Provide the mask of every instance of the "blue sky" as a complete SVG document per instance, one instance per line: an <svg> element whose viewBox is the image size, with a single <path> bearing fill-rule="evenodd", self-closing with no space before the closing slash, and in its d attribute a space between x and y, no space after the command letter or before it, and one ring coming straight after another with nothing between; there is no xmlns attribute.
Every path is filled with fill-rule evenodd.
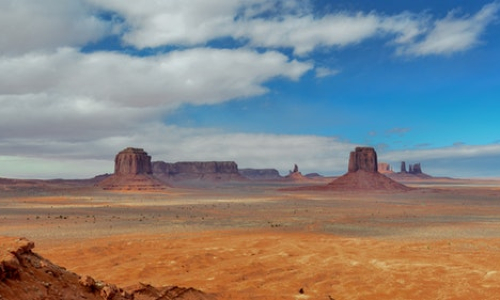
<svg viewBox="0 0 500 300"><path fill-rule="evenodd" d="M462 177L500 177L499 89L500 85L500 1L361 1L187 0L146 1L86 0L64 1L7 0L0 3L0 102L0 177L39 178L82 178L113 171L113 156L126 146L142 147L157 160L235 160L240 167L275 168L285 174L296 162L302 171L336 175L345 173L348 154L355 146L374 146L380 161L390 162L396 169L402 159L410 163L421 162L424 171L432 175Z"/></svg>

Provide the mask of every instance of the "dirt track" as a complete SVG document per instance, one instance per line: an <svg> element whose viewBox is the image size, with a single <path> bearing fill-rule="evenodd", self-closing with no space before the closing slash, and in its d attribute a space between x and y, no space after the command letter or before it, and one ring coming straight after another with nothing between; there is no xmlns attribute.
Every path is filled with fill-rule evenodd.
<svg viewBox="0 0 500 300"><path fill-rule="evenodd" d="M496 299L500 292L500 190L496 187L456 187L391 194L378 193L292 192L277 191L274 187L238 187L207 190L182 190L158 194L124 194L95 192L23 197L3 197L1 201L0 235L26 236L37 243L36 251L54 262L71 270L123 286L144 282L158 286L171 285L191 286L220 295L221 299Z"/></svg>

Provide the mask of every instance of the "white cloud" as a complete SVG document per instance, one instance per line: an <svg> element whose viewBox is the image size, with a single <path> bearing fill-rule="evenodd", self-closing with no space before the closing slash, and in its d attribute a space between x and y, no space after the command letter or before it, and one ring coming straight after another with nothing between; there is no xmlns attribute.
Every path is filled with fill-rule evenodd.
<svg viewBox="0 0 500 300"><path fill-rule="evenodd" d="M432 27L426 33L421 40L416 42L407 44L399 49L399 53L419 56L428 55L436 55L449 54L466 50L477 45L480 42L480 38L488 25L497 18L497 14L500 8L500 3L494 2L484 6L479 12L472 16L458 17L455 11L450 12L444 19L436 20Z"/></svg>
<svg viewBox="0 0 500 300"><path fill-rule="evenodd" d="M97 40L110 33L112 26L94 15L92 8L84 2L79 0L68 1L64 0L46 0L42 1L24 0L2 0L0 4L0 55L9 55L41 50L53 50L62 46L81 46Z"/></svg>
<svg viewBox="0 0 500 300"><path fill-rule="evenodd" d="M397 45L398 54L416 55L447 54L465 50L476 45L482 32L495 19L500 3L494 2L484 6L482 10L473 16L460 18L453 12L443 19L432 21L432 16L425 14L415 14L407 12L391 16L376 13L346 12L339 12L318 17L314 15L307 2L291 1L289 5L284 1L273 1L255 0L247 1L221 0L208 2L201 0L179 0L164 2L153 1L129 2L115 0L103 1L92 0L95 5L114 11L123 16L128 29L123 36L124 41L139 48L156 47L167 45L177 45L190 46L203 45L218 38L231 37L254 47L280 48L285 47L293 49L296 55L306 55L318 47L344 47L362 42L370 38L378 37L393 39L390 44Z"/></svg>
<svg viewBox="0 0 500 300"><path fill-rule="evenodd" d="M183 103L202 104L213 104L237 98L260 95L268 91L262 84L276 77L284 77L295 81L313 66L309 64L291 60L277 52L260 53L244 49L230 50L202 48L171 52L167 54L150 57L133 57L122 54L109 52L100 52L89 54L83 54L72 48L64 48L50 54L31 53L17 58L0 59L0 90L7 95L33 94L42 93L72 98L76 96L94 99L100 102L112 102L116 104L133 107L163 106L173 108Z"/></svg>
<svg viewBox="0 0 500 300"><path fill-rule="evenodd" d="M340 71L323 67L317 67L315 70L317 79L318 78L320 78L336 75L341 72Z"/></svg>
<svg viewBox="0 0 500 300"><path fill-rule="evenodd" d="M156 47L168 45L200 46L211 40L229 36L239 38L246 38L244 32L236 33L248 25L246 21L264 14L304 14L308 9L307 1L259 0L217 0L213 1L199 0L174 0L166 1L144 0L139 2L135 1L105 0L87 0L94 5L119 14L125 19L127 29L122 38L125 42L139 48Z"/></svg>
<svg viewBox="0 0 500 300"><path fill-rule="evenodd" d="M189 46L202 45L214 39L225 37L248 40L249 45L259 47L269 47L273 48L288 47L293 48L296 54L302 55L306 54L319 46L344 46L359 42L374 35L381 29L379 17L373 14L356 13L352 14L342 13L316 18L310 13L307 5L298 1L269 1L257 0L247 1L221 0L215 1L193 0L189 1L181 0L162 2L155 1L129 2L108 0L110 1L92 1L96 5L115 11L124 17L128 30L124 33L123 40L127 43L139 48L156 47L167 45L180 45ZM267 18L260 17L265 11Z"/></svg>

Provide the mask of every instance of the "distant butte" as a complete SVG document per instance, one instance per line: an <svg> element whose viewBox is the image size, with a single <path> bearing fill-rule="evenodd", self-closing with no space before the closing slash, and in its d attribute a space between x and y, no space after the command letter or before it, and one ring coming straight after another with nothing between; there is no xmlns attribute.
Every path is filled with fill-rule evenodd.
<svg viewBox="0 0 500 300"><path fill-rule="evenodd" d="M313 186L290 189L285 190L300 190L333 191L381 191L398 192L411 190L411 188L397 182L378 172L378 168L377 155L373 147L358 147L349 154L348 172L334 180L328 184L323 186Z"/></svg>
<svg viewBox="0 0 500 300"><path fill-rule="evenodd" d="M301 181L307 181L311 179L305 176L300 172L298 167L296 163L294 166L293 172L292 170L290 170L288 175L285 178L285 180L298 182Z"/></svg>
<svg viewBox="0 0 500 300"><path fill-rule="evenodd" d="M389 164L385 163L379 163L379 172L385 175L394 180L400 181L404 181L424 179L435 178L432 176L427 174L422 171L421 163L416 163L407 165L405 161L400 162L400 172L394 172ZM408 165L408 170L406 169Z"/></svg>
<svg viewBox="0 0 500 300"><path fill-rule="evenodd" d="M98 183L97 186L101 187L108 190L160 190L165 189L167 186L152 175L152 170L151 157L141 148L135 148L129 147L119 152L115 157L115 163L114 174Z"/></svg>
<svg viewBox="0 0 500 300"><path fill-rule="evenodd" d="M347 173L328 184L329 188L337 190L354 191L360 190L365 191L374 190L397 191L406 191L410 189L406 186L395 181L378 172L377 152L371 147L357 147L354 151L350 153L348 168L348 172Z"/></svg>
<svg viewBox="0 0 500 300"><path fill-rule="evenodd" d="M330 183L329 186L336 189L345 190L387 190L404 191L409 189L409 188L379 173L378 167L377 154L373 147L357 147L354 151L350 153L348 172Z"/></svg>

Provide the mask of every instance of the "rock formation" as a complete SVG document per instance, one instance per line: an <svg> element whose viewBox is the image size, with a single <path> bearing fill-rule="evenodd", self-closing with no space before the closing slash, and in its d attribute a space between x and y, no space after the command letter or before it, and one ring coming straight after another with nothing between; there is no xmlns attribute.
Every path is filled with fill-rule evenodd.
<svg viewBox="0 0 500 300"><path fill-rule="evenodd" d="M403 161L401 163L401 172L399 173L406 174L411 174L416 175L423 174L422 170L421 165L420 163L410 164L408 166L408 172L406 169L406 163L407 162Z"/></svg>
<svg viewBox="0 0 500 300"><path fill-rule="evenodd" d="M237 164L232 161L219 161L197 162L183 162L169 163L161 161L156 161L152 163L153 174L163 180L168 182L173 181L198 180L224 181L237 180L246 180L239 172Z"/></svg>
<svg viewBox="0 0 500 300"><path fill-rule="evenodd" d="M285 180L297 181L307 181L311 179L305 176L300 172L298 167L297 164L294 164L294 166L293 170L290 170L288 175L285 178Z"/></svg>
<svg viewBox="0 0 500 300"><path fill-rule="evenodd" d="M400 173L407 173L406 166L406 165L405 161L403 161L401 162Z"/></svg>
<svg viewBox="0 0 500 300"><path fill-rule="evenodd" d="M408 164L408 170L406 170L406 162L402 160L401 165L401 172L389 174L387 175L393 179L400 181L405 181L417 179L426 179L431 178L433 177L429 175L422 172L422 168L420 163Z"/></svg>
<svg viewBox="0 0 500 300"><path fill-rule="evenodd" d="M379 173L384 174L394 173L393 172L391 165L387 163L383 162L379 162L378 165L378 169Z"/></svg>
<svg viewBox="0 0 500 300"><path fill-rule="evenodd" d="M370 173L374 173L378 172L377 156L374 148L368 147L356 147L354 151L350 153L348 168L348 173L356 172L362 170Z"/></svg>
<svg viewBox="0 0 500 300"><path fill-rule="evenodd" d="M160 190L166 188L166 185L153 176L151 158L143 149L128 147L116 155L115 158L114 174L99 182L97 186L110 190Z"/></svg>
<svg viewBox="0 0 500 300"><path fill-rule="evenodd" d="M378 172L377 155L374 148L369 147L357 147L354 151L350 153L347 173L331 182L328 186L328 188L338 190L367 190L404 191L409 190L409 188L383 175Z"/></svg>
<svg viewBox="0 0 500 300"><path fill-rule="evenodd" d="M409 167L409 173L412 174L422 174L421 164L420 163L416 163L414 164L410 164Z"/></svg>
<svg viewBox="0 0 500 300"><path fill-rule="evenodd" d="M282 179L282 177L277 169L254 169L248 168L246 169L239 169L239 173L246 178L250 179L251 180L275 180Z"/></svg>
<svg viewBox="0 0 500 300"><path fill-rule="evenodd" d="M152 174L152 170L151 157L141 148L135 148L129 147L118 153L115 157L115 162L114 175L129 175L148 174Z"/></svg>
<svg viewBox="0 0 500 300"><path fill-rule="evenodd" d="M158 288L149 285L143 284L125 289L120 288L115 285L96 280L89 276L80 276L54 264L33 252L34 243L23 238L0 237L0 299L32 300L53 299L78 300L82 299L95 300L124 300L128 299L159 300L173 299L182 300L204 300L215 299L215 297L192 288L185 288L173 286Z"/></svg>

